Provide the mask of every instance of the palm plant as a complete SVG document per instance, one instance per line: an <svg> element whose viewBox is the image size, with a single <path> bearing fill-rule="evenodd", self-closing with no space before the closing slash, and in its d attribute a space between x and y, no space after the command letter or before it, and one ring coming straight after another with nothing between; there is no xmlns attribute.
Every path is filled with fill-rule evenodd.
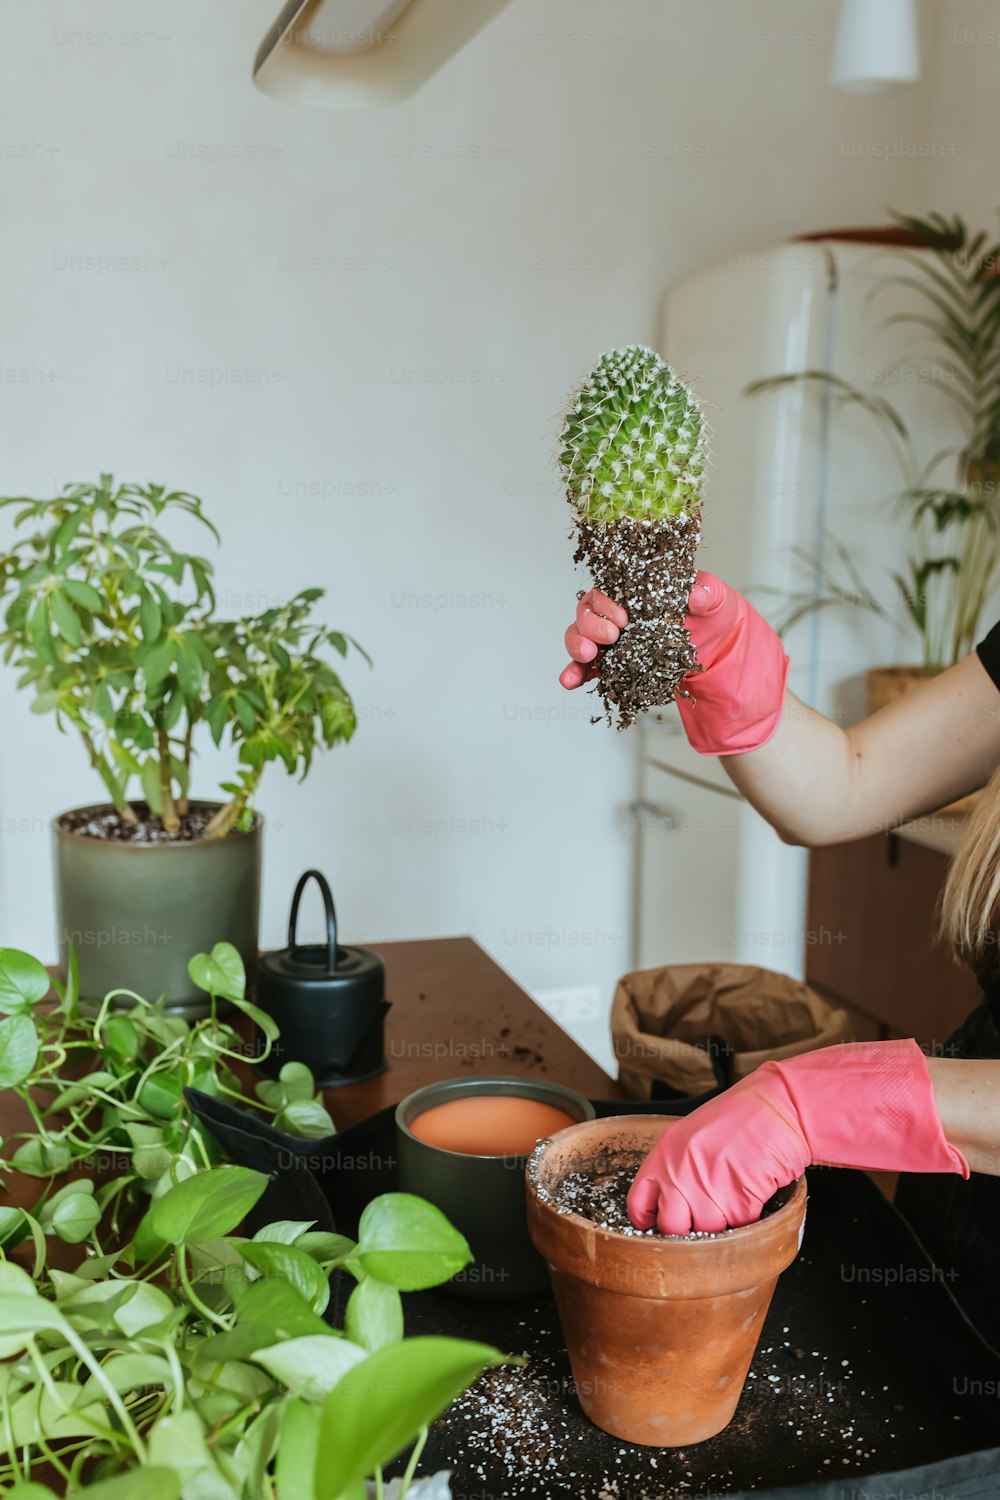
<svg viewBox="0 0 1000 1500"><path fill-rule="evenodd" d="M928 361L919 368L920 378L953 404L962 427L961 440L921 461L914 438L897 407L885 397L869 393L826 371L813 369L756 380L747 389L749 395L802 383L814 383L838 402L858 406L871 416L888 443L902 475L895 503L912 536L905 569L890 574L908 618L920 638L923 669L929 674L953 663L969 652L980 630L984 610L1000 578L1000 246L984 231L971 232L961 218L931 214L926 219L895 215L922 254L900 251L904 269L880 279L875 295L897 285L915 295L914 305L885 318L885 326L901 325L918 331L928 342ZM831 538L835 564L798 549L796 554L809 576L807 587L792 593L778 628L785 630L814 609L843 605L863 607L887 618L890 613L864 582L844 545Z"/></svg>

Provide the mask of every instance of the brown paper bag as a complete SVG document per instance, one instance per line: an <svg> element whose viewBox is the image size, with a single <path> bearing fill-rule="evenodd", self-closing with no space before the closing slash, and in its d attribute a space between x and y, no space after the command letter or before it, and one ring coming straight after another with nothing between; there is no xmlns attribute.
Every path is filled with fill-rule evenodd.
<svg viewBox="0 0 1000 1500"><path fill-rule="evenodd" d="M733 1081L747 1075L767 1060L781 1060L816 1048L853 1040L848 1015L830 1006L802 981L759 967L719 962L715 964L681 964L627 974L618 981L612 1007L611 1030L621 1085L636 1099L650 1099L655 1082L689 1095L697 1095L717 1088L720 1076L712 1061L719 1037L726 1045Z"/></svg>

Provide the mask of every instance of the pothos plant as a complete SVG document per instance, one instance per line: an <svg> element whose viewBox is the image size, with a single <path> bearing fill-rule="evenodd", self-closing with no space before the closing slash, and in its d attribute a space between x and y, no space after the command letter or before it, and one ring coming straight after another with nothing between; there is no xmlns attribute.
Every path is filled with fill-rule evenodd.
<svg viewBox="0 0 1000 1500"><path fill-rule="evenodd" d="M16 950L0 950L0 1084L20 1097L34 1128L15 1132L6 1168L47 1180L34 1207L0 1209L0 1483L14 1500L48 1500L53 1491L107 1500L362 1500L369 1475L380 1494L382 1469L415 1442L403 1476L402 1495L414 1476L428 1424L486 1368L504 1359L495 1348L446 1338L404 1338L401 1292L438 1285L471 1261L467 1243L432 1205L406 1194L384 1194L367 1205L356 1241L298 1221L270 1222L248 1239L236 1231L269 1185L266 1175L218 1162L218 1148L189 1111L181 1091L187 1083L249 1103L231 1070L241 1038L215 1014L215 1000L226 998L261 1024L268 1020L245 1001L238 955L225 944L192 960L191 973L212 997L213 1014L192 1026L135 996L128 1016L107 1008L88 1020L78 1014L73 970L54 1007L42 1003L49 977L38 960ZM287 1131L320 1136L332 1128L305 1067L287 1064L266 1105ZM327 1322L331 1272L339 1269L354 1279L342 1330ZM51 1237L83 1247L83 1258L71 1273L48 1263ZM56 1188L54 1173L75 1172Z"/></svg>
<svg viewBox="0 0 1000 1500"><path fill-rule="evenodd" d="M7 601L0 636L3 659L20 670L19 684L34 691L33 711L54 713L60 728L76 731L119 816L126 824L139 821L129 793L135 784L168 833L178 833L187 812L195 740L203 726L217 745L225 742L237 752L237 772L221 787L227 798L205 830L214 836L251 826L253 799L266 764L280 760L291 774L306 775L316 749L350 739L356 723L352 700L328 658L329 650L345 657L352 639L315 621L313 608L324 592L316 587L254 615L229 620L216 618L212 565L206 557L174 546L160 527L183 520L218 537L197 496L156 485L118 484L106 473L97 484L68 485L57 499L1 498L0 507L14 507L15 544L0 559L0 600Z"/></svg>
<svg viewBox="0 0 1000 1500"><path fill-rule="evenodd" d="M1000 246L984 231L972 232L961 219L932 214L925 219L896 215L923 254L895 252L902 269L879 279L873 291L876 299L892 286L902 287L915 298L911 305L885 319L885 324L915 331L926 347L919 360L905 353L884 374L899 380L915 378L938 391L958 416L961 435L958 441L925 459L898 407L883 395L867 391L828 371L811 369L757 380L747 388L749 395L804 383L870 415L888 444L901 476L896 505L911 534L911 548L904 568L891 571L894 589L920 641L924 671L930 674L956 662L973 647L986 606L1000 579ZM785 630L813 610L835 606L862 607L888 619L891 612L862 579L843 541L830 537L833 566L820 554L798 553L809 578L806 587L793 593L779 628Z"/></svg>

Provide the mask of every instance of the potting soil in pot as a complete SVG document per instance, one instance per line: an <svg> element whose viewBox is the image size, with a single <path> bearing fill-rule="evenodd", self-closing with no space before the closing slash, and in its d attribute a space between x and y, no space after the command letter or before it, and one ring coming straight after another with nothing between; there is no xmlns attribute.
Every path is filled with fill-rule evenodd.
<svg viewBox="0 0 1000 1500"><path fill-rule="evenodd" d="M540 1199L552 1205L558 1212L575 1214L594 1223L596 1227L626 1236L664 1238L657 1229L639 1230L632 1225L627 1213L627 1196L645 1154L640 1151L624 1151L604 1154L586 1171L568 1172L551 1192L543 1186L535 1169L547 1143L540 1141L529 1162L528 1171ZM716 1239L716 1233L696 1231L687 1235L670 1237L677 1239ZM764 1206L761 1217L767 1217L784 1201L778 1194Z"/></svg>

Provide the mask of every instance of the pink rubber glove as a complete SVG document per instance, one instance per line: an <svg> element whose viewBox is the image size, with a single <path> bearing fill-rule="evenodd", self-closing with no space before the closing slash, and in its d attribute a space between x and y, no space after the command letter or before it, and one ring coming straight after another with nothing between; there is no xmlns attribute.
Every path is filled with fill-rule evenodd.
<svg viewBox="0 0 1000 1500"><path fill-rule="evenodd" d="M689 598L685 625L691 635L702 670L683 678L676 702L690 743L702 754L737 754L758 748L772 736L780 721L788 662L779 638L748 601L711 574L699 572ZM572 659L559 678L566 689L575 689L598 674L600 649L614 644L628 621L627 611L594 588L580 598L575 619L565 633L565 646Z"/></svg>
<svg viewBox="0 0 1000 1500"><path fill-rule="evenodd" d="M699 571L688 601L689 613L685 621L704 671L686 676L676 702L691 746L704 755L737 754L757 749L773 736L780 721L789 662L780 639L754 607L739 593L711 574Z"/></svg>
<svg viewBox="0 0 1000 1500"><path fill-rule="evenodd" d="M629 1193L627 1211L638 1229L658 1228L663 1233L715 1232L755 1222L772 1193L796 1180L810 1163L876 1170L970 1174L966 1158L945 1139L924 1054L913 1039L887 1042L843 1044L806 1053L781 1063L768 1062L712 1100L669 1127L640 1167Z"/></svg>

